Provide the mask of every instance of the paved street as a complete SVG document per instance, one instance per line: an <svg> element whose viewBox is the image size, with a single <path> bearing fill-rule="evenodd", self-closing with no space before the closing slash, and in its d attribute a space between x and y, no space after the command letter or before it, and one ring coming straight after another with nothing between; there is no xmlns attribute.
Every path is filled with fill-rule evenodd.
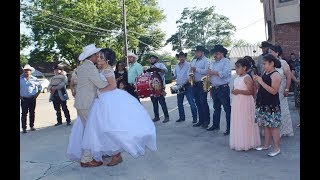
<svg viewBox="0 0 320 180"><path fill-rule="evenodd" d="M147 151L145 156L135 159L126 153L122 153L124 161L120 164L114 167L102 166L94 168L83 168L77 163L69 161L65 155L69 136L72 126L66 126L65 119L63 115L63 125L56 127L52 126L56 123L56 118L52 103L49 103L49 93L42 93L37 100L35 127L38 131L30 131L26 134L20 134L20 179L25 180L45 179L46 180L98 180L102 179L115 180L193 180L197 179L206 180L261 180L265 179L284 180L296 180L300 179L300 130L295 128L299 120L298 112L294 107L294 101L293 96L289 96L289 103L294 129L294 137L281 137L281 154L275 157L267 157L267 151L259 151L251 150L247 152L237 152L229 148L229 136L224 136L225 126L225 115L222 111L221 120L221 128L219 132L210 132L198 127L192 127L192 118L189 105L185 102L186 121L179 123L175 122L178 118L176 95L171 95L169 91L170 84L166 86L168 94L167 93L166 100L170 116L170 122L164 124L160 121L156 122L157 134L157 140L158 150L155 152ZM152 103L148 97L142 100L143 105L147 110L153 119ZM76 119L76 111L73 106L74 100L70 98L68 105L72 119ZM211 122L213 111L212 100L208 99L210 110ZM163 114L161 108L159 114Z"/></svg>

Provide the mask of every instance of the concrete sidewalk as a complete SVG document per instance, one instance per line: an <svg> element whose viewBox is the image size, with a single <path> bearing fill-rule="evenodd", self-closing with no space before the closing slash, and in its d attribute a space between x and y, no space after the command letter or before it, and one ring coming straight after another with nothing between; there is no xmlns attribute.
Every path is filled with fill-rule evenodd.
<svg viewBox="0 0 320 180"><path fill-rule="evenodd" d="M115 180L192 180L196 179L207 180L256 180L269 179L296 180L300 179L300 130L294 127L299 121L299 117L295 108L293 96L289 96L289 102L295 135L292 137L285 137L281 138L281 154L272 158L267 156L267 151L259 151L251 150L247 152L237 152L229 148L229 136L224 136L223 133L225 129L225 115L222 111L221 120L221 130L218 132L209 132L199 127L192 127L192 119L189 105L185 102L186 121L179 123L174 122L178 119L177 103L176 96L168 93L166 100L170 116L170 122L164 124L160 121L156 122L157 134L157 140L158 150L154 152L147 151L145 156L134 159L128 153L123 153L123 157L124 161L119 165L112 167L102 166L94 168L83 168L77 163L69 161L65 155L69 136L72 126L65 126L65 119L63 119L64 124L54 128L55 120L55 114L52 104L48 102L48 93L40 95L37 102L35 127L39 130L32 132L30 131L26 134L20 134L20 179L25 180L45 179L48 180L98 180L102 179ZM147 109L151 117L153 118L152 104L148 97L142 100L143 106ZM73 101L71 97L68 103L72 119L76 117L76 112L73 106ZM213 107L212 106L212 100L209 99L210 114L212 122ZM167 89L172 85L167 85ZM162 111L160 107L160 115Z"/></svg>

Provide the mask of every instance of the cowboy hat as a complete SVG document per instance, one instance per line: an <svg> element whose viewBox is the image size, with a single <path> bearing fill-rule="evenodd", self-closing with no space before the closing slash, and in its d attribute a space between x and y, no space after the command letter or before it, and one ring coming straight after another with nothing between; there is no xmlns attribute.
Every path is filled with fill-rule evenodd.
<svg viewBox="0 0 320 180"><path fill-rule="evenodd" d="M212 54L216 52L220 52L226 55L228 51L228 50L221 45L215 45L213 49L210 50L210 51Z"/></svg>
<svg viewBox="0 0 320 180"><path fill-rule="evenodd" d="M259 47L262 48L267 48L271 46L273 44L268 43L267 41L263 41Z"/></svg>
<svg viewBox="0 0 320 180"><path fill-rule="evenodd" d="M103 48L96 48L95 44L91 44L89 45L88 45L83 48L83 52L79 55L79 60L82 61L86 59L88 57L100 51Z"/></svg>
<svg viewBox="0 0 320 180"><path fill-rule="evenodd" d="M152 57L158 60L159 59L158 56L154 55L150 55L149 58L153 58Z"/></svg>
<svg viewBox="0 0 320 180"><path fill-rule="evenodd" d="M53 70L58 69L59 70L63 70L63 67L58 65L56 65L52 68Z"/></svg>
<svg viewBox="0 0 320 180"><path fill-rule="evenodd" d="M180 58L178 57L181 56L187 57L187 53L183 53L183 51L179 52L177 55L176 53L176 58Z"/></svg>
<svg viewBox="0 0 320 180"><path fill-rule="evenodd" d="M204 46L200 45L196 46L196 49L194 50L191 51L201 51L207 54L209 52Z"/></svg>
<svg viewBox="0 0 320 180"><path fill-rule="evenodd" d="M27 70L25 69L31 70L31 73L35 71L35 69L28 64L26 64L23 68L23 70Z"/></svg>
<svg viewBox="0 0 320 180"><path fill-rule="evenodd" d="M131 52L130 51L127 55L128 58L130 56L136 58L134 59L138 59L138 56L135 54Z"/></svg>

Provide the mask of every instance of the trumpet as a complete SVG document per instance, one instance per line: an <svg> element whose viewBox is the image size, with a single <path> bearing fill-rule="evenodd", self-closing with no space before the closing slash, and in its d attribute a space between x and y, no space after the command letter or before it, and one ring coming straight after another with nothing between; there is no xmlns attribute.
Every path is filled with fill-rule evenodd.
<svg viewBox="0 0 320 180"><path fill-rule="evenodd" d="M205 92L209 92L211 88L212 88L210 79L210 75L209 74L205 76L201 78L201 79L203 83L203 89ZM211 63L209 60L208 65L208 69L210 69L210 63Z"/></svg>
<svg viewBox="0 0 320 180"><path fill-rule="evenodd" d="M189 77L189 82L192 87L194 84L194 73L191 68L192 66L191 67L192 60L190 60L190 64Z"/></svg>

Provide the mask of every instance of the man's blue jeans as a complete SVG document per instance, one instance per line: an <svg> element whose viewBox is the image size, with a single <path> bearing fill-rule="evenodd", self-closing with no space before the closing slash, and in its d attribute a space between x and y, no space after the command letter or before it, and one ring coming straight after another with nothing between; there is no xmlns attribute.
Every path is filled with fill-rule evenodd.
<svg viewBox="0 0 320 180"><path fill-rule="evenodd" d="M220 121L221 109L221 105L222 105L226 114L227 130L228 131L230 131L230 118L231 114L230 95L230 88L228 85L224 85L216 88L213 88L212 92L213 104L214 109L213 118L213 126L219 129L220 129Z"/></svg>
<svg viewBox="0 0 320 180"><path fill-rule="evenodd" d="M178 108L179 114L179 119L185 119L185 115L183 103L185 95L187 99L191 109L193 120L197 120L197 108L194 100L193 93L193 87L189 85L186 85L186 91L182 93L178 94L177 95Z"/></svg>
<svg viewBox="0 0 320 180"><path fill-rule="evenodd" d="M195 104L196 102L199 118L199 123L203 125L208 125L210 122L210 114L209 107L207 101L207 91L206 93L203 89L203 85L202 81L198 81L200 82L196 82L193 87L193 95L195 99Z"/></svg>
<svg viewBox="0 0 320 180"><path fill-rule="evenodd" d="M168 111L166 103L165 98L163 95L158 96L160 97L156 97L152 96L150 97L153 104L153 106L154 114L155 118L159 118L159 107L158 102L161 105L164 115L165 118L169 118L169 116Z"/></svg>

